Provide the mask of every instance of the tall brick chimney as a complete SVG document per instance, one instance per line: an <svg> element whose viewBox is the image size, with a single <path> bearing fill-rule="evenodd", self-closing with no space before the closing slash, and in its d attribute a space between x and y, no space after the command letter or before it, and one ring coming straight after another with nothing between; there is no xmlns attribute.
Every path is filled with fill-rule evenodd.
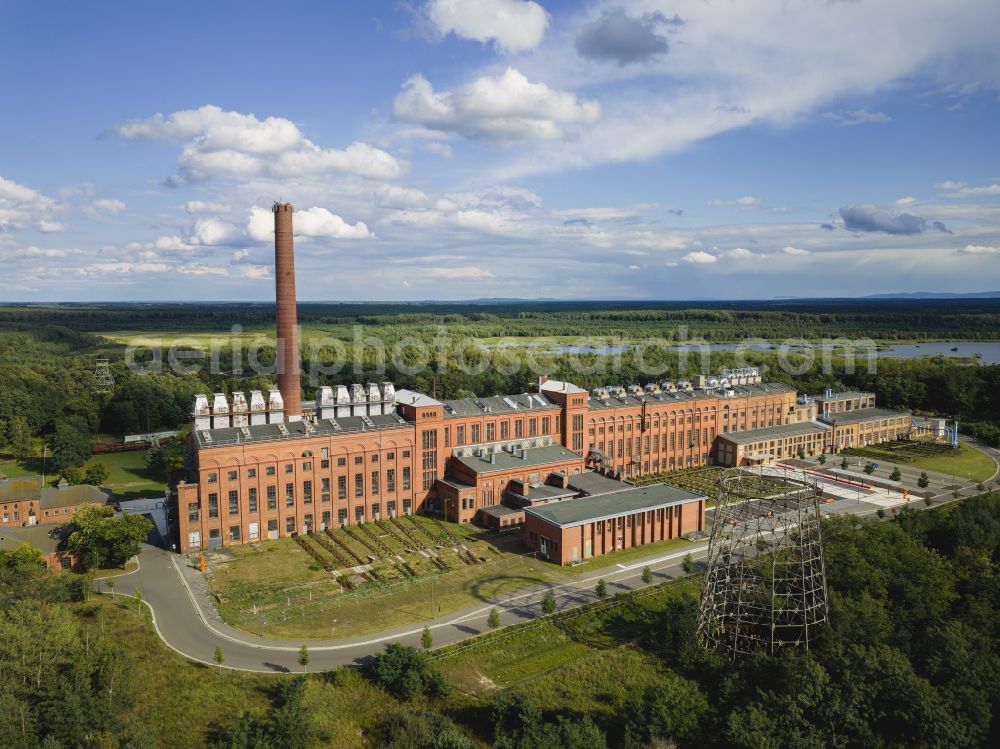
<svg viewBox="0 0 1000 749"><path fill-rule="evenodd" d="M292 216L294 207L289 203L275 202L272 208L275 220L275 257L277 338L276 359L278 378L278 387L283 399L287 421L301 421L301 399L300 368L297 335L297 320Z"/></svg>

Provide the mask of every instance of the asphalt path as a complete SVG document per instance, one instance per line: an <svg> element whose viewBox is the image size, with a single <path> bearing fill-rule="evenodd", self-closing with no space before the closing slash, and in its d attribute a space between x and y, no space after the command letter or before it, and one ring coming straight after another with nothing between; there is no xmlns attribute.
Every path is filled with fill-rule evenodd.
<svg viewBox="0 0 1000 749"><path fill-rule="evenodd" d="M321 670L347 664L359 665L393 641L419 647L424 623L389 629L372 635L332 640L277 640L263 638L224 623L215 610L201 573L187 565L185 557L145 544L138 558L138 570L115 578L114 594L134 596L137 589L151 613L156 632L169 647L188 659L212 665L216 647L222 647L226 669L273 673L299 671L298 650L306 643L310 652L309 670ZM596 601L596 581L605 579L610 594L647 588L641 578L644 566L651 567L654 585L683 575L682 560L689 552L697 563L707 555L707 541L677 552L654 554L623 564L615 564L613 557L597 559L587 564L593 568L573 579L530 587L500 599L484 601L428 622L435 647L454 644L489 631L486 620L493 607L497 607L503 627L543 617L542 600L548 590L555 596L558 612ZM855 498L840 497L820 506L823 514L850 514L868 516L887 509L884 493L878 495L860 490ZM953 491L937 488L951 485L951 476L936 475L930 488L937 491L935 505L954 500ZM975 485L962 481L961 497L976 493ZM990 447L976 444L998 460L1000 453ZM911 501L909 505L921 510L923 501ZM711 508L706 513L710 522L715 512ZM900 495L898 508L906 504Z"/></svg>

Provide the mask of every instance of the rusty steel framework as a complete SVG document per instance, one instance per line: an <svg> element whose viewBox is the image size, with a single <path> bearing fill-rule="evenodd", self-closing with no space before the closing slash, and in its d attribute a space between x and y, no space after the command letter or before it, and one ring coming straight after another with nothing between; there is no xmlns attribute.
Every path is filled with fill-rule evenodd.
<svg viewBox="0 0 1000 749"><path fill-rule="evenodd" d="M702 645L735 658L761 651L773 654L785 646L807 647L816 639L819 628L828 621L828 599L820 524L819 502L822 495L817 483L793 477L782 469L763 469L758 472L745 471L718 481L718 504L711 533L707 568L700 604L698 635Z"/></svg>

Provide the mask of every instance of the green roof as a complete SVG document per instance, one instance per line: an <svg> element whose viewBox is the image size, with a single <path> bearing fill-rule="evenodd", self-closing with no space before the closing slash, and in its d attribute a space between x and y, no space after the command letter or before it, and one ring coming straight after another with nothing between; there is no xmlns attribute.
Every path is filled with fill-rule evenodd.
<svg viewBox="0 0 1000 749"><path fill-rule="evenodd" d="M737 444L745 444L752 443L780 438L802 436L828 432L830 428L828 425L809 421L807 422L794 422L788 424L743 431L719 434L718 438Z"/></svg>
<svg viewBox="0 0 1000 749"><path fill-rule="evenodd" d="M856 410L821 416L819 419L825 423L841 425L861 422L873 420L878 420L903 416L909 416L908 413L896 411L888 409L875 407L875 408L860 409Z"/></svg>
<svg viewBox="0 0 1000 749"><path fill-rule="evenodd" d="M562 527L570 527L582 524L704 499L705 497L668 484L658 484L645 487L627 489L616 492L567 500L525 509L525 513L535 516L548 523Z"/></svg>
<svg viewBox="0 0 1000 749"><path fill-rule="evenodd" d="M527 468L572 460L582 460L582 456L559 445L552 445L542 447L528 448L515 454L505 451L495 452L495 463L491 463L491 455L479 456L463 456L454 458L479 474L483 474L509 470L523 467Z"/></svg>

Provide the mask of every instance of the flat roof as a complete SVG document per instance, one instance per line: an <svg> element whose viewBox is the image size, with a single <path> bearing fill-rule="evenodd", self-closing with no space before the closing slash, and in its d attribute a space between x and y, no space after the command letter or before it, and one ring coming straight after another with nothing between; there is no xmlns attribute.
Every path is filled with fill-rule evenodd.
<svg viewBox="0 0 1000 749"><path fill-rule="evenodd" d="M104 504L111 497L111 492L88 484L73 485L60 488L47 485L41 486L37 479L5 479L0 481L0 503L34 500L39 501L39 506L43 509L72 506L88 503Z"/></svg>
<svg viewBox="0 0 1000 749"><path fill-rule="evenodd" d="M502 504L498 504L479 508L480 511L487 515L499 518L500 517L523 514L524 512L523 508L512 508Z"/></svg>
<svg viewBox="0 0 1000 749"><path fill-rule="evenodd" d="M547 501L559 498L572 497L576 495L577 491L572 488L564 488L543 483L528 485L527 494L515 491L510 488L512 484L508 483L505 492L510 495L523 499L528 502Z"/></svg>
<svg viewBox="0 0 1000 749"><path fill-rule="evenodd" d="M721 439L737 444L744 444L784 437L804 436L819 433L825 433L831 429L828 425L812 421L806 422L797 422L781 425L737 432L723 433L716 435Z"/></svg>
<svg viewBox="0 0 1000 749"><path fill-rule="evenodd" d="M842 391L833 393L828 397L825 395L816 395L811 397L816 400L835 401L869 397L873 397L875 394L871 392L859 391Z"/></svg>
<svg viewBox="0 0 1000 749"><path fill-rule="evenodd" d="M564 528L684 503L706 499L705 497L668 484L657 484L644 487L634 487L620 491L594 496L583 497L525 509L525 513L535 516L547 523Z"/></svg>
<svg viewBox="0 0 1000 749"><path fill-rule="evenodd" d="M836 423L837 425L850 424L872 420L878 420L905 416L909 416L909 413L876 407L871 408L859 409L832 414L819 417L821 421L832 424Z"/></svg>
<svg viewBox="0 0 1000 749"><path fill-rule="evenodd" d="M484 457L474 456L464 456L455 458L475 472L482 474L506 471L522 467L526 468L572 460L583 460L582 456L559 445L552 445L542 447L526 448L523 453L527 457L522 457L522 452L515 454L505 451L495 452L495 463L491 463L489 453Z"/></svg>
<svg viewBox="0 0 1000 749"><path fill-rule="evenodd" d="M252 425L245 427L228 427L193 431L198 449L283 440L290 440L319 436L327 436L345 433L373 431L409 427L413 425L394 412L389 414L362 416L347 416L317 420L307 431L307 422L303 420L269 424Z"/></svg>
<svg viewBox="0 0 1000 749"><path fill-rule="evenodd" d="M469 398L444 401L444 418L454 418L487 415L525 414L534 411L557 410L561 407L543 394L534 394L525 393L513 395L501 395L479 398Z"/></svg>
<svg viewBox="0 0 1000 749"><path fill-rule="evenodd" d="M569 486L588 495L597 495L620 491L628 488L633 485L593 471L587 471L569 477Z"/></svg>

